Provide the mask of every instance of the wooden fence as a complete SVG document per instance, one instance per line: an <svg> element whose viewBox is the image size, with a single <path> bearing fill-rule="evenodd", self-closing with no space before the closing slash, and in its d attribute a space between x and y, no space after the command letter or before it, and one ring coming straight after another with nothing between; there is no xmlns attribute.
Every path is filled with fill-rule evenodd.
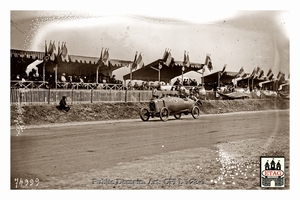
<svg viewBox="0 0 300 200"><path fill-rule="evenodd" d="M63 96L67 96L67 100L69 104L87 103L102 102L147 102L150 100L154 93L152 90L117 90L81 89L27 89L22 88L18 89L11 89L10 96L10 103L33 104L58 104L62 97ZM200 99L205 100L219 100L223 98L216 95L216 91L206 91L204 95L200 93ZM249 99L269 98L273 98L278 96L276 95L270 96L262 95L258 95L254 91L249 94ZM175 95L179 93L176 91L161 91L157 90L154 94L160 96L169 94L170 95Z"/></svg>

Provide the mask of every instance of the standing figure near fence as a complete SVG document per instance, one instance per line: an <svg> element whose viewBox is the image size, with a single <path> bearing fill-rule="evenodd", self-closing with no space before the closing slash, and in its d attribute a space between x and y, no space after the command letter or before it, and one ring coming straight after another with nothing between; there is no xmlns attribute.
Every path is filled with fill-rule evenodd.
<svg viewBox="0 0 300 200"><path fill-rule="evenodd" d="M66 111L67 113L70 109L70 108L67 104L66 99L67 101L67 97L66 96L62 96L62 99L60 101L60 106L59 104L60 109Z"/></svg>

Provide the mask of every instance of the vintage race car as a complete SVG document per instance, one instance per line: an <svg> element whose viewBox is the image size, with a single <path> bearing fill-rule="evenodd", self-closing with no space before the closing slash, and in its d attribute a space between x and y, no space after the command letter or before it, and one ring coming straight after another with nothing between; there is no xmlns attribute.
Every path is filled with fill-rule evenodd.
<svg viewBox="0 0 300 200"><path fill-rule="evenodd" d="M163 121L167 121L169 116L172 115L177 119L180 119L182 114L187 114L191 113L194 119L198 118L200 114L200 110L199 106L201 106L202 102L196 98L194 99L187 97L186 98L176 97L166 96L168 97L157 98L151 99L149 103L149 109L144 107L140 109L140 118L144 121L148 121L150 117L159 117Z"/></svg>

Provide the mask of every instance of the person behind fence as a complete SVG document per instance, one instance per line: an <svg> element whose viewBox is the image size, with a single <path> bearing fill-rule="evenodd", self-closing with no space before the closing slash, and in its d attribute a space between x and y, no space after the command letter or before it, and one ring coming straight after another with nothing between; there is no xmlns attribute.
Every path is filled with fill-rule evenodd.
<svg viewBox="0 0 300 200"><path fill-rule="evenodd" d="M62 96L62 100L61 98L60 103L59 105L60 109L66 111L67 113L70 109L70 108L67 104L66 99L67 101L67 97L66 96Z"/></svg>

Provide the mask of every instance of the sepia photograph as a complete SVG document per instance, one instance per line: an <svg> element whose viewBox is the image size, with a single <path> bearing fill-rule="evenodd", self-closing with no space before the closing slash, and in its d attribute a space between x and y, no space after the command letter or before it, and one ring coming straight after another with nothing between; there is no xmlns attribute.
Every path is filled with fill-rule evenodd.
<svg viewBox="0 0 300 200"><path fill-rule="evenodd" d="M283 9L263 10L203 9L180 12L185 9L180 6L170 12L161 12L172 8L166 2L161 6L150 6L149 12L129 12L125 8L106 12L104 4L95 10L13 9L9 10L10 31L9 70L10 121L9 130L9 190L115 190L135 190L141 191L168 190L184 191L261 190L291 191L291 173L290 86L290 11Z"/></svg>

